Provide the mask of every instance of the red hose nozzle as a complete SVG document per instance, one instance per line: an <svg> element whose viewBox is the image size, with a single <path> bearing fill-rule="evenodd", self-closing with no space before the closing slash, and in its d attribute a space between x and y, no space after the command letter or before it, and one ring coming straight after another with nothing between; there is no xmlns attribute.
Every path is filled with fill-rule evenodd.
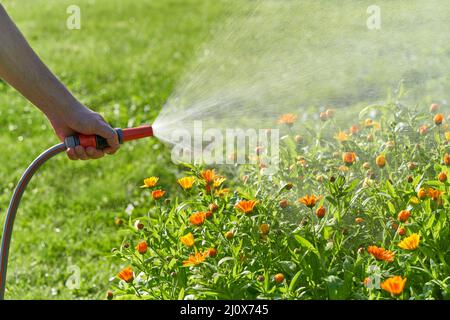
<svg viewBox="0 0 450 320"><path fill-rule="evenodd" d="M100 136L96 135L89 135L77 134L65 138L65 144L66 148L73 148L79 145L86 147L93 147L99 149L104 149L109 146L106 139ZM149 125L144 125L139 127L122 129L115 129L117 133L119 141L121 144L124 142L153 136L153 128Z"/></svg>

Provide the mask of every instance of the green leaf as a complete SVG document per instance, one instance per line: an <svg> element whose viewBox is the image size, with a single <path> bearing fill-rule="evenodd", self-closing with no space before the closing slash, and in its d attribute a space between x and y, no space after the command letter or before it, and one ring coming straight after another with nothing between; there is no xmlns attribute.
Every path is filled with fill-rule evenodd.
<svg viewBox="0 0 450 320"><path fill-rule="evenodd" d="M295 238L300 245L304 248L311 251L320 258L320 254L318 250L315 248L313 244L306 239L302 237L299 235L295 235Z"/></svg>

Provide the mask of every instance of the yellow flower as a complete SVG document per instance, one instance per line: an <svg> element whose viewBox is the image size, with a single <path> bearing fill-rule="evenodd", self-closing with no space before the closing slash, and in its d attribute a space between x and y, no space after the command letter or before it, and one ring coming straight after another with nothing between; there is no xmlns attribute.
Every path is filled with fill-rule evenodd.
<svg viewBox="0 0 450 320"><path fill-rule="evenodd" d="M194 244L194 237L192 233L189 233L185 235L181 237L180 236L180 241L185 245L188 247L192 247Z"/></svg>
<svg viewBox="0 0 450 320"><path fill-rule="evenodd" d="M416 204L416 205L420 203L420 200L416 197L415 196L411 198L410 201L411 204Z"/></svg>
<svg viewBox="0 0 450 320"><path fill-rule="evenodd" d="M230 191L230 189L228 188L222 188L224 189L217 190L215 191L215 195L221 197L228 195L228 194Z"/></svg>
<svg viewBox="0 0 450 320"><path fill-rule="evenodd" d="M183 266L195 266L200 264L204 262L207 255L206 253L197 252L195 255L190 255L188 259L188 260L183 261Z"/></svg>
<svg viewBox="0 0 450 320"><path fill-rule="evenodd" d="M386 291L392 294L397 295L401 294L403 292L405 284L407 279L405 277L404 279L400 276L395 276L388 279L381 283L381 288Z"/></svg>
<svg viewBox="0 0 450 320"><path fill-rule="evenodd" d="M151 176L153 177L151 177L144 179L144 185L141 186L141 188L150 188L155 187L159 179L158 177Z"/></svg>
<svg viewBox="0 0 450 320"><path fill-rule="evenodd" d="M195 181L195 177L185 177L178 179L177 182L184 190L188 190L192 188Z"/></svg>
<svg viewBox="0 0 450 320"><path fill-rule="evenodd" d="M409 237L404 238L398 245L400 248L407 250L415 250L419 245L420 240L420 236L416 233L414 233L409 236Z"/></svg>
<svg viewBox="0 0 450 320"><path fill-rule="evenodd" d="M348 140L348 136L345 132L341 131L340 131L333 137L340 142L343 142Z"/></svg>
<svg viewBox="0 0 450 320"><path fill-rule="evenodd" d="M226 179L225 177L217 177L214 179L213 186L215 187L219 187Z"/></svg>
<svg viewBox="0 0 450 320"><path fill-rule="evenodd" d="M445 136L446 140L450 142L450 131L446 132L445 131Z"/></svg>

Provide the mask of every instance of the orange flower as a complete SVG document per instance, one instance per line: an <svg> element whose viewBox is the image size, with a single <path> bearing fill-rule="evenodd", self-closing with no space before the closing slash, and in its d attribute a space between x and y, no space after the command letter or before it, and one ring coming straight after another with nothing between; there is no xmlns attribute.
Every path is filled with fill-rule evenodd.
<svg viewBox="0 0 450 320"><path fill-rule="evenodd" d="M270 230L270 226L267 224L261 224L259 230L260 228L260 232L264 235L267 235L268 234Z"/></svg>
<svg viewBox="0 0 450 320"><path fill-rule="evenodd" d="M274 278L275 282L279 283L283 282L285 278L283 274L281 273L279 273L275 275Z"/></svg>
<svg viewBox="0 0 450 320"><path fill-rule="evenodd" d="M246 214L248 214L252 213L257 202L258 201L252 200L246 201L248 200L243 200L236 204L235 208L240 211Z"/></svg>
<svg viewBox="0 0 450 320"><path fill-rule="evenodd" d="M194 244L195 243L193 234L191 233L189 233L185 235L181 237L180 236L180 241L185 245L188 247L192 247Z"/></svg>
<svg viewBox="0 0 450 320"><path fill-rule="evenodd" d="M325 207L322 206L320 207L316 210L316 214L319 219L323 218L325 215L326 211Z"/></svg>
<svg viewBox="0 0 450 320"><path fill-rule="evenodd" d="M398 220L404 223L405 222L407 221L410 216L411 212L407 210L403 210L399 212L398 216Z"/></svg>
<svg viewBox="0 0 450 320"><path fill-rule="evenodd" d="M207 249L205 253L207 257L215 257L217 254L217 249L213 248L208 248L210 249Z"/></svg>
<svg viewBox="0 0 450 320"><path fill-rule="evenodd" d="M218 176L216 174L214 169L206 169L208 170L204 170L201 172L201 176L206 183L208 185L212 184L214 181Z"/></svg>
<svg viewBox="0 0 450 320"><path fill-rule="evenodd" d="M355 218L355 223L359 224L364 222L364 219L360 217L356 217L358 218Z"/></svg>
<svg viewBox="0 0 450 320"><path fill-rule="evenodd" d="M151 176L153 177L151 177L144 179L144 185L141 186L141 188L150 188L156 186L157 183L159 179L158 177Z"/></svg>
<svg viewBox="0 0 450 320"><path fill-rule="evenodd" d="M420 240L420 236L416 233L414 233L409 236L409 237L403 239L398 245L401 248L405 250L415 250L419 245Z"/></svg>
<svg viewBox="0 0 450 320"><path fill-rule="evenodd" d="M178 179L177 182L184 190L189 190L192 188L195 181L195 177L185 177Z"/></svg>
<svg viewBox="0 0 450 320"><path fill-rule="evenodd" d="M400 276L396 276L389 278L381 283L381 288L386 291L392 294L397 295L401 294L403 292L405 284L407 279L405 277L404 279Z"/></svg>
<svg viewBox="0 0 450 320"><path fill-rule="evenodd" d="M309 208L313 208L316 204L318 199L315 195L308 196L310 195L305 195L305 196L297 200L299 201L299 202L304 204L305 205Z"/></svg>
<svg viewBox="0 0 450 320"><path fill-rule="evenodd" d="M447 181L447 176L446 172L442 171L443 172L439 173L438 178L439 181L444 183L445 182Z"/></svg>
<svg viewBox="0 0 450 320"><path fill-rule="evenodd" d="M374 257L378 260L384 261L391 262L394 260L395 255L392 251L382 248L375 246L369 246L368 248L368 252Z"/></svg>
<svg viewBox="0 0 450 320"><path fill-rule="evenodd" d="M443 160L445 165L450 165L450 156L447 152L444 156Z"/></svg>
<svg viewBox="0 0 450 320"><path fill-rule="evenodd" d="M193 255L190 255L188 259L188 260L183 261L183 266L196 266L204 262L207 255L206 253L205 253L198 252Z"/></svg>
<svg viewBox="0 0 450 320"><path fill-rule="evenodd" d="M189 218L190 223L191 223L196 226L199 226L203 224L206 218L206 213L204 212L195 212L197 213L193 213Z"/></svg>
<svg viewBox="0 0 450 320"><path fill-rule="evenodd" d="M355 134L359 132L360 129L358 125L352 125L349 130L351 134Z"/></svg>
<svg viewBox="0 0 450 320"><path fill-rule="evenodd" d="M134 279L134 275L133 271L131 267L126 267L118 273L118 277L128 283L132 282Z"/></svg>
<svg viewBox="0 0 450 320"><path fill-rule="evenodd" d="M386 160L384 155L379 155L376 159L376 163L378 167L383 168L386 164Z"/></svg>
<svg viewBox="0 0 450 320"><path fill-rule="evenodd" d="M161 190L155 190L153 191L152 192L152 196L154 200L157 200L163 197L165 193L165 191Z"/></svg>
<svg viewBox="0 0 450 320"><path fill-rule="evenodd" d="M297 117L295 114L291 113L287 113L285 114L284 114L279 118L278 123L283 124L287 124L285 125L291 126L294 124L297 119Z"/></svg>
<svg viewBox="0 0 450 320"><path fill-rule="evenodd" d="M441 196L443 193L444 192L431 188L428 191L428 196L434 200L434 201L438 201Z"/></svg>
<svg viewBox="0 0 450 320"><path fill-rule="evenodd" d="M424 188L420 188L417 194L418 198L420 199L424 199L427 195L427 190Z"/></svg>
<svg viewBox="0 0 450 320"><path fill-rule="evenodd" d="M438 113L438 115L437 113L434 117L434 123L437 125L441 125L443 121L444 117L443 114Z"/></svg>
<svg viewBox="0 0 450 320"><path fill-rule="evenodd" d="M234 232L232 231L227 231L224 236L225 236L226 239L231 240L234 236Z"/></svg>
<svg viewBox="0 0 450 320"><path fill-rule="evenodd" d="M352 165L356 160L356 153L352 152L344 152L342 155L342 159L345 164L348 165Z"/></svg>
<svg viewBox="0 0 450 320"><path fill-rule="evenodd" d="M148 246L146 241L142 241L137 244L136 249L140 254L145 254L147 252Z"/></svg>

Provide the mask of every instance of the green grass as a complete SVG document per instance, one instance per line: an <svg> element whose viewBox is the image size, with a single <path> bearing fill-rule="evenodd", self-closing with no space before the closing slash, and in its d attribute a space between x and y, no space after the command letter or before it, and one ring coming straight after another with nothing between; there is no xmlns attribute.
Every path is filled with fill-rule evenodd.
<svg viewBox="0 0 450 320"><path fill-rule="evenodd" d="M226 14L224 3L219 1L183 0L159 1L87 0L67 1L28 0L24 1L1 1L40 56L74 93L82 101L95 110L102 112L114 126L124 127L152 121L171 92L176 80L195 53L195 49L209 36L210 28ZM62 154L45 165L30 184L23 198L15 225L10 255L6 299L30 299L103 298L109 284L109 278L116 273L119 267L109 256L111 248L120 244L121 238L114 224L114 216L125 216L124 210L144 177L151 174L169 178L178 168L169 164L168 153L158 141L146 141L126 144L116 156L90 162L71 162ZM0 137L1 150L0 155L0 220L3 224L6 209L14 187L24 169L41 152L58 141L43 115L12 89L0 82L0 126L3 132ZM82 21L81 30L67 30L66 25L66 9L72 3L81 7ZM81 289L71 291L65 285L72 265L79 266L81 273Z"/></svg>

